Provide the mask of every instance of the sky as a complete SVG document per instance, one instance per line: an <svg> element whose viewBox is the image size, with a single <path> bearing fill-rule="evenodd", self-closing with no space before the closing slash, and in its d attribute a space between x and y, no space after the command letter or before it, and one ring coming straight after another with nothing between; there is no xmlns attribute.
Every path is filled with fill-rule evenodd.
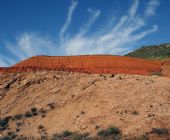
<svg viewBox="0 0 170 140"><path fill-rule="evenodd" d="M142 46L165 43L170 43L170 0L0 0L0 66L2 67L10 66L29 57L37 55L49 55L53 56L72 55L85 55L102 54L123 55Z"/></svg>

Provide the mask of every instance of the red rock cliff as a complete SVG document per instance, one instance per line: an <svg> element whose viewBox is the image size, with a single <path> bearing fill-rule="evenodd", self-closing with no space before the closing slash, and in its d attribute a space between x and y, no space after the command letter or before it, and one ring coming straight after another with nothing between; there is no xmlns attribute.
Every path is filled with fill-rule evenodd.
<svg viewBox="0 0 170 140"><path fill-rule="evenodd" d="M32 57L23 61L7 69L2 70L0 71L7 72L17 72L43 70L63 70L79 72L96 73L111 73L115 74L116 73L137 74L150 74L154 72L157 72L161 70L161 62L157 61L146 60L142 59L132 58L122 56L102 55L93 55L89 56L38 56Z"/></svg>

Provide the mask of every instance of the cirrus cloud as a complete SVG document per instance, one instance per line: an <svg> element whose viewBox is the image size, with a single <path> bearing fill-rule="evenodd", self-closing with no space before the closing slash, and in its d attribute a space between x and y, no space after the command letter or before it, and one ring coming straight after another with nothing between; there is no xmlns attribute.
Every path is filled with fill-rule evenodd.
<svg viewBox="0 0 170 140"><path fill-rule="evenodd" d="M16 43L5 42L5 46L11 55L11 57L6 57L0 53L0 66L8 66L13 64L20 60L36 55L72 55L95 54L105 54L122 55L130 51L132 48L126 46L130 46L139 41L148 35L153 33L158 30L158 25L148 25L147 19L155 15L156 9L160 4L160 0L149 0L147 5L144 10L144 13L139 13L138 8L139 10L140 0L133 0L131 5L129 9L119 20L116 25L111 25L110 30L104 28L97 32L91 32L91 29L95 23L102 13L101 10L91 8L87 9L87 13L89 14L89 18L87 22L83 25L77 33L67 37L67 31L73 19L73 15L78 5L78 1L72 0L70 7L69 7L66 20L61 29L59 33L59 42L49 37L45 37L34 33L23 33L18 37L16 39Z"/></svg>

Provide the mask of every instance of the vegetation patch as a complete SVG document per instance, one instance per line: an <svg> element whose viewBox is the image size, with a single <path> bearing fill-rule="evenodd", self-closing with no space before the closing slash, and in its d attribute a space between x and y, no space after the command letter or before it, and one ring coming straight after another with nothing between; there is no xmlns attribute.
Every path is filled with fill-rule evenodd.
<svg viewBox="0 0 170 140"><path fill-rule="evenodd" d="M0 131L3 131L7 129L10 118L9 117L5 117L7 118L0 119Z"/></svg>
<svg viewBox="0 0 170 140"><path fill-rule="evenodd" d="M169 58L170 58L170 44L161 44L161 45L145 46L138 49L134 51L127 54L126 55L126 56L138 58L152 59L156 60L154 59L159 60L163 60Z"/></svg>
<svg viewBox="0 0 170 140"><path fill-rule="evenodd" d="M54 134L51 140L92 140L94 139L88 136L90 135L86 133L84 134L74 133L67 130L63 132L64 133L58 134L59 133Z"/></svg>
<svg viewBox="0 0 170 140"><path fill-rule="evenodd" d="M121 133L120 129L119 129L116 127L108 127L110 128L100 130L97 134L97 136L104 138L112 138L116 140L122 139L121 138Z"/></svg>

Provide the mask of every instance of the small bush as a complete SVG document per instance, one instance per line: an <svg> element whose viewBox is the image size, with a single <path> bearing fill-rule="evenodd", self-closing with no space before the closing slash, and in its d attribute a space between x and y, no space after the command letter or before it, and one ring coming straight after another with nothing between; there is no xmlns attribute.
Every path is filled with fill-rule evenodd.
<svg viewBox="0 0 170 140"><path fill-rule="evenodd" d="M32 115L30 111L26 111L28 112L25 112L25 117L28 118L32 117Z"/></svg>
<svg viewBox="0 0 170 140"><path fill-rule="evenodd" d="M98 136L103 137L112 137L116 139L119 139L121 135L121 132L118 128L114 127L108 127L110 128L100 130L97 134Z"/></svg>
<svg viewBox="0 0 170 140"><path fill-rule="evenodd" d="M45 115L44 113L41 117L43 118L47 116Z"/></svg>
<svg viewBox="0 0 170 140"><path fill-rule="evenodd" d="M131 113L134 115L138 115L139 113L139 112L135 110Z"/></svg>
<svg viewBox="0 0 170 140"><path fill-rule="evenodd" d="M10 139L14 139L18 136L14 133L16 132L8 132L8 136Z"/></svg>
<svg viewBox="0 0 170 140"><path fill-rule="evenodd" d="M156 115L152 114L148 114L148 117L154 117Z"/></svg>
<svg viewBox="0 0 170 140"><path fill-rule="evenodd" d="M9 121L7 119L3 119L1 120L0 121L0 126L3 127L7 125Z"/></svg>
<svg viewBox="0 0 170 140"><path fill-rule="evenodd" d="M7 129L9 121L9 119L10 118L6 117L2 119L0 119L0 131L5 131L3 130Z"/></svg>
<svg viewBox="0 0 170 140"><path fill-rule="evenodd" d="M31 112L34 113L38 112L37 111L37 108L33 107L32 109L31 107Z"/></svg>
<svg viewBox="0 0 170 140"><path fill-rule="evenodd" d="M85 113L85 111L81 111L81 114L84 115Z"/></svg>
<svg viewBox="0 0 170 140"><path fill-rule="evenodd" d="M50 107L50 109L54 109L55 107L55 103L48 103L50 104L46 105Z"/></svg>
<svg viewBox="0 0 170 140"><path fill-rule="evenodd" d="M90 135L88 133L84 134L72 133L74 132L67 131L62 132L64 133L58 134L54 134L52 140L65 140L63 139L68 140L94 140L92 138L88 137Z"/></svg>
<svg viewBox="0 0 170 140"><path fill-rule="evenodd" d="M5 137L1 137L0 140L10 140L12 139L8 136L3 136Z"/></svg>
<svg viewBox="0 0 170 140"><path fill-rule="evenodd" d="M19 127L23 124L20 122L16 122L16 126Z"/></svg>
<svg viewBox="0 0 170 140"><path fill-rule="evenodd" d="M18 135L15 134L11 135L11 139L15 139L17 136Z"/></svg>
<svg viewBox="0 0 170 140"><path fill-rule="evenodd" d="M36 112L35 112L31 115L36 116L39 114Z"/></svg>
<svg viewBox="0 0 170 140"><path fill-rule="evenodd" d="M38 129L44 129L44 126L40 125L39 125Z"/></svg>
<svg viewBox="0 0 170 140"><path fill-rule="evenodd" d="M97 125L96 124L95 129L99 129L101 127Z"/></svg>
<svg viewBox="0 0 170 140"><path fill-rule="evenodd" d="M87 140L87 137L82 134L74 134L71 138L71 140Z"/></svg>
<svg viewBox="0 0 170 140"><path fill-rule="evenodd" d="M112 78L116 75L112 74L111 73L110 78Z"/></svg>
<svg viewBox="0 0 170 140"><path fill-rule="evenodd" d="M16 128L16 132L19 132L21 130L18 128Z"/></svg>
<svg viewBox="0 0 170 140"><path fill-rule="evenodd" d="M62 135L64 136L62 137L67 137L73 134L72 132L68 131L64 131Z"/></svg>
<svg viewBox="0 0 170 140"><path fill-rule="evenodd" d="M160 135L168 135L169 133L168 129L164 128L153 128L151 132L152 133L154 133Z"/></svg>
<svg viewBox="0 0 170 140"><path fill-rule="evenodd" d="M18 114L14 116L15 121L16 120L20 120L22 118L22 114Z"/></svg>

